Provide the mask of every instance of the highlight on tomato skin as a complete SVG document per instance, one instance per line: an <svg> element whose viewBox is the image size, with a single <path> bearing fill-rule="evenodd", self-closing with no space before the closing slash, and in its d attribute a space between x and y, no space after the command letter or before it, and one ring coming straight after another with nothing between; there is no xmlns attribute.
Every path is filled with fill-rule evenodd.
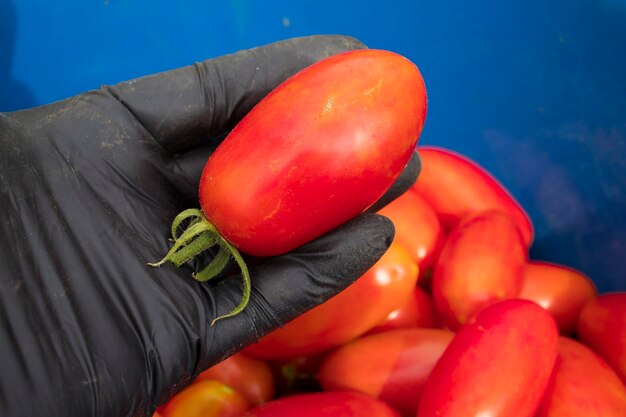
<svg viewBox="0 0 626 417"><path fill-rule="evenodd" d="M306 243L358 215L379 199L398 177L412 156L426 117L427 102L424 81L417 67L401 55L388 51L364 49L340 53L313 64L288 79L257 104L235 127L208 160L201 177L199 193L202 210L221 235L242 252L255 256L273 256L287 252Z"/></svg>
<svg viewBox="0 0 626 417"><path fill-rule="evenodd" d="M503 416L531 417L538 406L547 385L557 357L558 329L550 314L533 302L519 299L509 299L484 308L468 323L459 330L433 369L424 389L417 417L460 417L486 415L497 417Z"/></svg>
<svg viewBox="0 0 626 417"><path fill-rule="evenodd" d="M416 285L418 274L418 267L406 249L394 240L388 250L375 265L346 289L331 299L307 312L288 323L282 328L275 330L262 338L257 342L244 349L245 353L258 358L267 359L291 358L321 352L338 346L363 334L376 325L389 313L406 303Z"/></svg>
<svg viewBox="0 0 626 417"><path fill-rule="evenodd" d="M491 210L496 210L508 213L512 218L520 231L527 247L531 246L534 234L532 223L529 216L511 194L497 179L478 164L464 155L442 147L426 146L418 146L418 152L422 160L422 169L419 177L412 189L420 195L432 206L439 216L441 221L448 230L455 227L459 221L472 213Z"/></svg>
<svg viewBox="0 0 626 417"><path fill-rule="evenodd" d="M214 417L240 417L249 407L249 405L243 396L231 388L218 381L212 380L205 380L193 383L174 396L170 401L161 408L160 411L164 417L205 417L208 415Z"/></svg>
<svg viewBox="0 0 626 417"><path fill-rule="evenodd" d="M626 386L608 364L599 356L586 346L574 340L562 336L559 341L559 355L552 374L551 379L535 417L587 416L618 417L626 416Z"/></svg>
<svg viewBox="0 0 626 417"><path fill-rule="evenodd" d="M324 392L287 396L258 406L249 410L243 417L365 417L400 417L399 413L383 402L361 393L344 391L345 392Z"/></svg>
<svg viewBox="0 0 626 417"><path fill-rule="evenodd" d="M405 416L415 416L425 384L433 368L453 338L455 333L442 329L413 328L392 330L386 332L359 338L331 352L325 359L317 375L324 390L350 390L362 392L385 402Z"/></svg>
<svg viewBox="0 0 626 417"><path fill-rule="evenodd" d="M433 266L443 245L444 239L443 229L435 212L430 206L419 194L412 192L406 192L377 212L390 219L394 224L396 233L394 238L408 250L418 264L421 275Z"/></svg>
<svg viewBox="0 0 626 417"><path fill-rule="evenodd" d="M574 336L580 312L585 303L595 298L597 292L593 281L581 272L569 267L553 263L532 260L528 262L524 274L523 285L519 297L530 300L535 302L551 313L555 319L561 334Z"/></svg>
<svg viewBox="0 0 626 417"><path fill-rule="evenodd" d="M441 327L434 304L429 294L419 286L416 286L413 291L413 296L410 297L405 304L388 314L378 325L371 329L366 334L368 335L396 329L407 328L437 328Z"/></svg>
<svg viewBox="0 0 626 417"><path fill-rule="evenodd" d="M456 330L481 309L498 301L518 297L523 284L523 277L528 255L527 250L512 220L505 212L489 211L466 217L449 233L434 270L432 281L432 294L438 314L443 323L451 329Z"/></svg>
<svg viewBox="0 0 626 417"><path fill-rule="evenodd" d="M577 328L578 338L603 358L613 368L625 384L626 382L626 292L602 293L594 299L587 302L581 311Z"/></svg>
<svg viewBox="0 0 626 417"><path fill-rule="evenodd" d="M269 365L263 361L246 355L240 352L233 355L199 374L194 383L205 380L214 380L219 381L233 389L244 396L249 404L253 406L266 402L273 398L274 394L274 379Z"/></svg>

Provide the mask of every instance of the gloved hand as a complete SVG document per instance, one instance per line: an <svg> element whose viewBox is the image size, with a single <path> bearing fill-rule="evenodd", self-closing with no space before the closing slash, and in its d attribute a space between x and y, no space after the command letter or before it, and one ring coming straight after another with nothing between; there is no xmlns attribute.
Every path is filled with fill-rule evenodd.
<svg viewBox="0 0 626 417"><path fill-rule="evenodd" d="M173 217L183 209L197 206L198 179L208 156L225 134L253 105L288 76L319 59L345 50L364 47L356 40L344 37L320 36L285 41L93 91L54 104L0 116L0 415L8 417L31 416L149 416L158 405L189 383L198 373L342 290L363 273L383 254L393 237L393 226L388 220L372 213L363 215L291 253L252 264L251 271L253 286L251 300L243 313L210 326L211 319L228 312L239 303L242 292L240 277L234 276L203 284L191 279L192 266L149 268L145 262L159 260L168 249L168 230ZM415 159L378 207L408 188L417 178L417 164Z"/></svg>

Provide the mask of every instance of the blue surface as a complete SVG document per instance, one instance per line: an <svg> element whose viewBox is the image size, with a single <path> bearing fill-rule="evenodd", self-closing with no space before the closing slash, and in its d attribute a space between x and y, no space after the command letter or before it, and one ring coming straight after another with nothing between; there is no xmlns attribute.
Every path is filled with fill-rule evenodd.
<svg viewBox="0 0 626 417"><path fill-rule="evenodd" d="M168 1L122 0L49 2L32 0L0 0L0 110L12 110L54 101L82 91L285 38L318 33L337 33L353 35L371 46L401 52L420 66L429 90L429 114L421 143L450 147L475 159L503 182L530 213L536 228L536 241L531 251L532 257L569 264L591 275L601 291L626 289L626 0L569 0L504 2L330 1L285 1L259 2L236 0L215 2L194 0Z"/></svg>

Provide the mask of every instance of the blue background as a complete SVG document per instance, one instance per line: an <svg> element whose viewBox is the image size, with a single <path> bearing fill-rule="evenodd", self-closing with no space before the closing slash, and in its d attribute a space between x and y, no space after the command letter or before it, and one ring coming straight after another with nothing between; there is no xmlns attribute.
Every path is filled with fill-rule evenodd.
<svg viewBox="0 0 626 417"><path fill-rule="evenodd" d="M531 257L568 264L590 274L601 291L626 289L626 0L480 1L311 1L181 0L177 1L117 0L82 1L0 0L0 110L8 111L54 101L90 89L293 36L323 33L354 35L372 47L392 50L407 56L421 68L429 91L429 115L420 143L446 146L470 156L500 179L531 214L537 233Z"/></svg>

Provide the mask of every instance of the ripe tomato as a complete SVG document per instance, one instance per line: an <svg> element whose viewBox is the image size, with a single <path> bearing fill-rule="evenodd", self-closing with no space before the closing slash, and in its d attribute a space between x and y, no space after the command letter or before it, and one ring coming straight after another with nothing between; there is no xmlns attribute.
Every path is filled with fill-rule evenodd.
<svg viewBox="0 0 626 417"><path fill-rule="evenodd" d="M553 318L543 309L534 303L526 300L509 299L490 306L482 310L458 332L434 368L425 386L417 417L451 417L482 416L498 417L502 416L531 417L536 409L547 385L557 356L558 330Z"/></svg>
<svg viewBox="0 0 626 417"><path fill-rule="evenodd" d="M422 159L422 169L418 180L413 188L434 208L446 228L451 229L463 218L472 213L491 210L503 211L510 215L519 229L528 248L531 244L533 239L533 226L528 216L520 205L502 185L483 168L473 161L462 155L446 149L434 147L419 147L418 151Z"/></svg>
<svg viewBox="0 0 626 417"><path fill-rule="evenodd" d="M250 357L242 353L237 353L208 369L200 374L194 382L205 380L217 380L232 388L244 396L251 406L255 406L273 398L274 394L274 381L271 369L267 363L258 359Z"/></svg>
<svg viewBox="0 0 626 417"><path fill-rule="evenodd" d="M616 372L626 384L626 292L617 293L603 294L585 304L580 314L577 331L580 340L601 356Z"/></svg>
<svg viewBox="0 0 626 417"><path fill-rule="evenodd" d="M433 368L454 336L451 331L439 329L423 329L416 328L394 330L357 339L344 345L327 356L318 374L318 378L324 390L350 390L362 392L384 401L405 416L415 416L424 386Z"/></svg>
<svg viewBox="0 0 626 417"><path fill-rule="evenodd" d="M302 394L284 397L261 405L248 411L243 417L365 417L400 417L397 412L384 403L364 394L353 392L323 392L319 393Z"/></svg>
<svg viewBox="0 0 626 417"><path fill-rule="evenodd" d="M354 283L339 294L262 338L259 342L248 347L245 351L253 356L267 359L296 357L323 351L342 344L361 335L381 321L386 315L406 302L416 284L418 271L417 266L408 253L400 244L393 242L383 257L367 272Z"/></svg>
<svg viewBox="0 0 626 417"><path fill-rule="evenodd" d="M501 300L517 297L522 287L524 270L527 260L527 251L514 224L508 215L500 212L491 211L468 217L449 233L433 274L432 289L433 297L439 316L446 325L452 329L457 329L483 307Z"/></svg>
<svg viewBox="0 0 626 417"><path fill-rule="evenodd" d="M367 334L374 334L395 329L420 327L425 328L435 328L439 327L439 322L432 299L421 287L416 286L412 295L405 304L391 312L378 325L367 332Z"/></svg>
<svg viewBox="0 0 626 417"><path fill-rule="evenodd" d="M392 52L377 50L356 50L342 53L322 60L297 73L275 89L244 117L210 157L201 176L199 194L203 212L223 237L243 252L258 256L270 256L286 252L303 244L356 216L379 199L399 175L410 159L423 126L427 107L425 86L421 75L416 66L405 58Z"/></svg>
<svg viewBox="0 0 626 417"><path fill-rule="evenodd" d="M559 355L550 381L541 404L535 417L565 417L574 416L621 417L626 416L626 387L615 373L598 355L582 344L561 336L559 343Z"/></svg>
<svg viewBox="0 0 626 417"><path fill-rule="evenodd" d="M194 382L182 391L174 396L162 409L163 417L204 417L208 416L217 417L239 417L249 408L248 404L243 396L231 388L215 380L203 380L205 381Z"/></svg>
<svg viewBox="0 0 626 417"><path fill-rule="evenodd" d="M535 302L551 313L555 319L562 334L573 335L576 329L580 312L584 304L596 296L595 286L589 278L580 272L571 268L546 262L530 261L526 266L523 283L519 298L527 299Z"/></svg>
<svg viewBox="0 0 626 417"><path fill-rule="evenodd" d="M394 239L407 248L419 267L421 275L432 267L443 244L444 237L442 228L436 213L416 192L406 192L377 212L387 217L394 223L396 232Z"/></svg>

